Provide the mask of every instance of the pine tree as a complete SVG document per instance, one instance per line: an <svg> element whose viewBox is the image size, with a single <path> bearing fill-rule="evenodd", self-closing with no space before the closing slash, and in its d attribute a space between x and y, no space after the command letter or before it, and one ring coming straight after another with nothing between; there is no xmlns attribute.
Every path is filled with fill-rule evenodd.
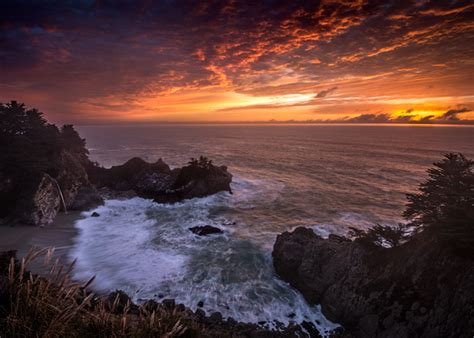
<svg viewBox="0 0 474 338"><path fill-rule="evenodd" d="M404 216L412 225L431 232L441 240L458 249L474 251L474 174L473 169L474 161L468 159L461 154L450 153L440 162L434 163L434 167L428 170L429 178L419 186L419 192L407 195L408 203Z"/></svg>

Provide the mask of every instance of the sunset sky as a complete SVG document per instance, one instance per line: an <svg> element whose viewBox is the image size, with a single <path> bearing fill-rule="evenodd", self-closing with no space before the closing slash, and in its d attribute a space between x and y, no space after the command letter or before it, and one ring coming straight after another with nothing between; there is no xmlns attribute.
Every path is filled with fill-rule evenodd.
<svg viewBox="0 0 474 338"><path fill-rule="evenodd" d="M257 1L16 1L2 0L0 6L0 102L17 100L42 110L52 122L80 123L191 121L345 120L351 122L408 122L414 120L443 123L474 118L474 5L472 1Z"/></svg>

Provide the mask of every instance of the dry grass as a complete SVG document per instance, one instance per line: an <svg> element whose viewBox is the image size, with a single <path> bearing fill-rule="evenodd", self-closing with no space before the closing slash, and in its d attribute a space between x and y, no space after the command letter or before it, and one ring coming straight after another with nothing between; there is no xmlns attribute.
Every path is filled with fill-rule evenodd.
<svg viewBox="0 0 474 338"><path fill-rule="evenodd" d="M37 251L30 251L27 256L19 262L12 258L8 267L8 272L4 279L2 291L7 302L4 306L6 313L0 315L0 336L13 337L81 337L85 336L104 337L161 337L194 336L200 331L199 324L183 320L177 313L158 308L150 312L143 306L135 307L135 314L130 313L132 304L119 305L119 297L111 304L105 299L99 298L86 290L94 278L84 284L79 284L71 281L70 274L74 266L74 262L66 267L60 264L59 260L53 260L53 249ZM45 265L49 267L48 276L41 277L28 272L28 265L42 257Z"/></svg>

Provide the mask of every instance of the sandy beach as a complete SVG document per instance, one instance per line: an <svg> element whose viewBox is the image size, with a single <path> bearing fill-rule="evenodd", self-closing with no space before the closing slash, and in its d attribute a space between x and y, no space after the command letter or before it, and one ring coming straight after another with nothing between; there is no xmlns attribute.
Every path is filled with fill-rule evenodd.
<svg viewBox="0 0 474 338"><path fill-rule="evenodd" d="M58 257L65 263L70 261L67 254L74 243L74 239L77 234L77 230L74 225L75 221L82 218L80 212L68 212L67 214L63 213L59 213L54 222L46 227L39 227L24 225L9 226L5 225L0 226L0 251L13 250L17 250L17 257L22 258L32 248L36 248L40 249L50 247L55 247L54 255ZM30 267L34 270L40 267Z"/></svg>

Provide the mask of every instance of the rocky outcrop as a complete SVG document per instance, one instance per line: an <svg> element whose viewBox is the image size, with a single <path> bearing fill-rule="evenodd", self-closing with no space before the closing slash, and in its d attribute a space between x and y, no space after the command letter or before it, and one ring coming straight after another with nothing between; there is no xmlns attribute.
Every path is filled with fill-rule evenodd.
<svg viewBox="0 0 474 338"><path fill-rule="evenodd" d="M323 239L309 229L299 228L292 232L286 232L278 236L273 251L273 261L276 272L285 280L301 292L310 303L321 304L323 313L331 320L340 323L349 331L359 337L472 337L474 333L474 261L470 258L456 255L436 242L426 233L419 234L407 243L398 247L389 249L367 245L358 240L352 241L336 236Z"/></svg>
<svg viewBox="0 0 474 338"><path fill-rule="evenodd" d="M156 202L167 203L177 202L186 199L211 195L221 191L227 191L231 192L230 185L232 177L225 166L218 167L211 164L207 168L202 168L196 165L189 165L184 167L171 170L169 166L160 159L154 163L149 163L139 158L133 158L122 165L112 167L108 169L96 166L90 166L88 169L89 176L92 182L99 188L106 188L116 191L134 191L138 196L155 200Z"/></svg>

